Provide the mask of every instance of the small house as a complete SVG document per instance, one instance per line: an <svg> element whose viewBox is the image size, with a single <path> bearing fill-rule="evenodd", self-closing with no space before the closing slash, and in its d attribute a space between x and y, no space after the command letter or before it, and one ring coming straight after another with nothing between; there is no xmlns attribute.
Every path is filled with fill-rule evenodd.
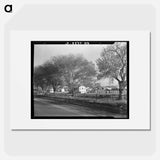
<svg viewBox="0 0 160 160"><path fill-rule="evenodd" d="M82 94L87 93L87 88L84 86L80 86L79 88L79 92Z"/></svg>

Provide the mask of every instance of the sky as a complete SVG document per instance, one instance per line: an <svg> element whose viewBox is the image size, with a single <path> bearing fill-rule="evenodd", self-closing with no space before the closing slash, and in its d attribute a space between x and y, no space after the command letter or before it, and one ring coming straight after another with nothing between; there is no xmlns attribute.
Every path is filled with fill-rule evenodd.
<svg viewBox="0 0 160 160"><path fill-rule="evenodd" d="M79 54L83 55L88 61L91 61L95 63L96 65L95 61L99 58L101 53L103 49L103 48L107 47L107 44L103 45L84 45L64 45L46 44L36 44L34 47L34 66L37 66L42 64L48 60L52 57L55 56L62 55L75 54L73 55ZM99 81L102 86L109 85L109 80L107 79Z"/></svg>
<svg viewBox="0 0 160 160"><path fill-rule="evenodd" d="M43 45L45 44L37 45L36 43L34 50L35 50L34 55L34 66L36 66L42 64L46 61L50 59L51 57L60 55L75 54L82 54L88 61L92 61L95 62L100 56L101 51L102 53L103 48L107 46L108 45L57 45L53 44Z"/></svg>

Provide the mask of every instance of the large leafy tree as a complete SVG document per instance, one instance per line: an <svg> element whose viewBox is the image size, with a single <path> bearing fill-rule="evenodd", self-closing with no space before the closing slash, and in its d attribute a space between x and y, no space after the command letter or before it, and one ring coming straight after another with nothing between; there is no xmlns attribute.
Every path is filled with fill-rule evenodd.
<svg viewBox="0 0 160 160"><path fill-rule="evenodd" d="M63 78L66 84L69 88L71 93L74 95L74 90L80 85L87 85L87 83L92 82L92 80L95 76L96 75L95 66L92 62L90 62L87 60L81 55L76 55L71 54L67 55L63 55L55 57L54 56L52 60L55 65L58 66L63 74Z"/></svg>
<svg viewBox="0 0 160 160"><path fill-rule="evenodd" d="M99 69L100 74L99 75L100 78L104 78L106 77L117 80L119 85L119 99L122 99L122 95L123 91L127 85L127 43L125 42L117 42L112 45L110 45L103 49L102 54L101 52L101 57L96 61Z"/></svg>
<svg viewBox="0 0 160 160"><path fill-rule="evenodd" d="M43 64L37 67L35 67L34 72L34 84L37 86L39 86L43 89L45 85L52 85L52 86L55 92L56 90L56 89L59 85L63 86L67 85L69 89L72 94L74 95L74 91L81 85L90 86L94 79L96 74L95 65L87 60L81 55L74 55L70 54L68 55L64 55L56 56L51 59Z"/></svg>
<svg viewBox="0 0 160 160"><path fill-rule="evenodd" d="M44 64L37 67L35 67L34 72L34 84L38 87L39 85L42 89L43 91L44 86L49 86L50 84L55 92L58 85L60 85L62 81L61 80L61 73L59 68L55 64L50 61L45 62Z"/></svg>
<svg viewBox="0 0 160 160"><path fill-rule="evenodd" d="M42 65L39 66L36 66L34 69L34 78L33 76L34 80L34 86L38 87L36 88L41 87L42 91L47 83L46 79L44 75L44 70Z"/></svg>
<svg viewBox="0 0 160 160"><path fill-rule="evenodd" d="M62 84L62 78L61 73L62 73L59 67L51 61L47 61L47 62L43 64L44 74L45 77L48 84L51 85L54 91L55 92L58 86Z"/></svg>

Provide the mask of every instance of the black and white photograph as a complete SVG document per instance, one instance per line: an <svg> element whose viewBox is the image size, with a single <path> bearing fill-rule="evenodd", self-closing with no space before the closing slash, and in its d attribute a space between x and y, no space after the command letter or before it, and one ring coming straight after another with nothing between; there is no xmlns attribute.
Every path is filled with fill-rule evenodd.
<svg viewBox="0 0 160 160"><path fill-rule="evenodd" d="M31 119L129 119L129 41L79 41L31 41Z"/></svg>

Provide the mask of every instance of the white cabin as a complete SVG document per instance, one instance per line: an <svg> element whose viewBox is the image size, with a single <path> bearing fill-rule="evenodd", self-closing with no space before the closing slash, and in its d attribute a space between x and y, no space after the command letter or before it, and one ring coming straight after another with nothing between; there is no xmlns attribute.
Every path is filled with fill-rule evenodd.
<svg viewBox="0 0 160 160"><path fill-rule="evenodd" d="M79 92L82 94L87 93L87 88L84 86L80 86L79 88Z"/></svg>

